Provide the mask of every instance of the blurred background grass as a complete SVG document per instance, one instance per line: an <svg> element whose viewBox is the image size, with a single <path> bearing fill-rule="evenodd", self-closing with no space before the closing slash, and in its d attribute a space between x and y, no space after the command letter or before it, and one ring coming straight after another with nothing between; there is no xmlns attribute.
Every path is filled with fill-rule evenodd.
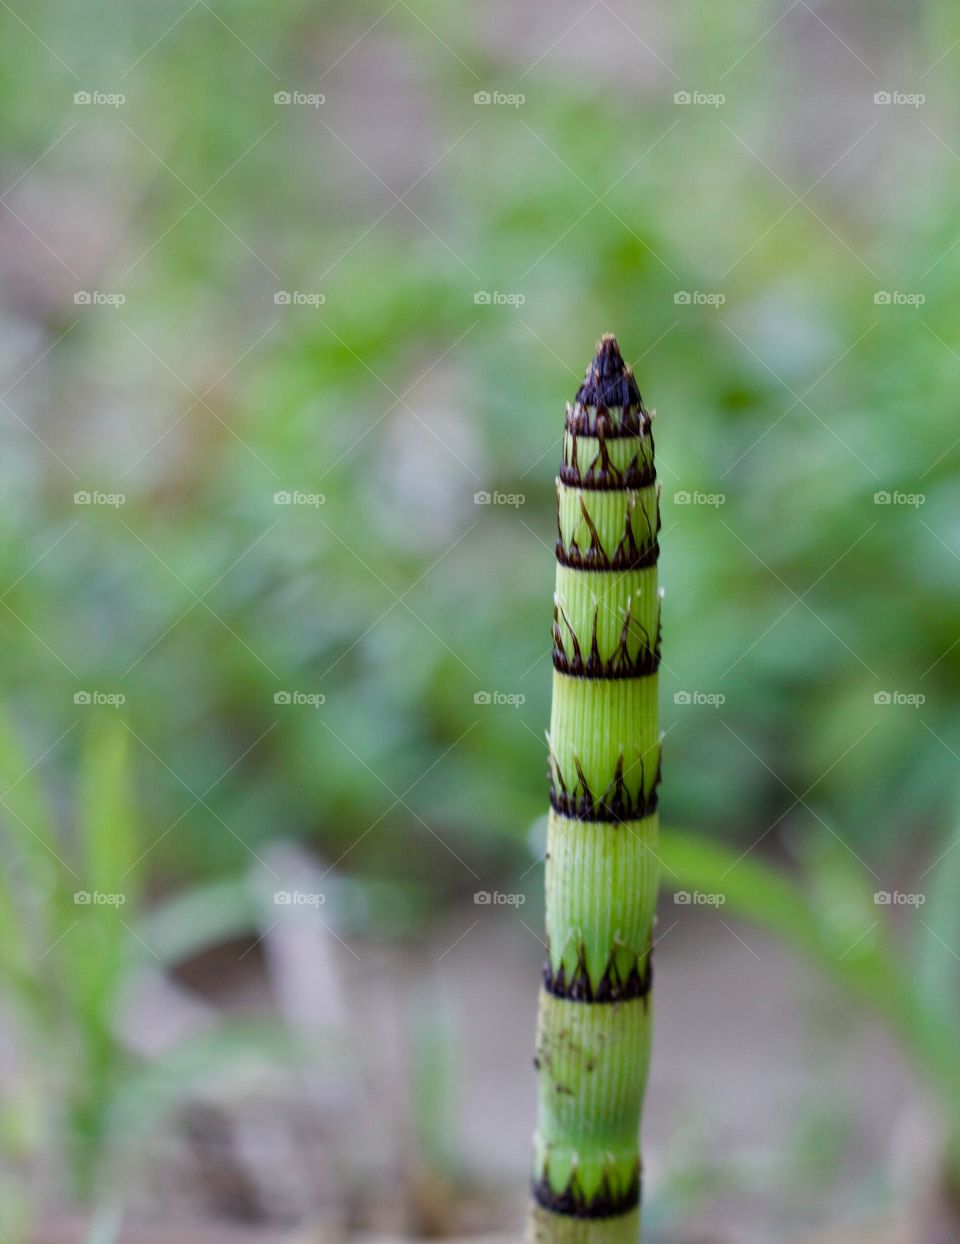
<svg viewBox="0 0 960 1244"><path fill-rule="evenodd" d="M277 991L262 891L315 867L334 974L371 990L364 963L406 964L428 1014L443 1016L432 968L472 917L476 889L523 892L530 905L497 914L497 954L535 964L545 786L554 487L563 410L602 330L616 330L657 422L663 501L665 824L793 869L827 857L873 890L933 892L940 855L954 842L960 662L956 277L960 163L955 6L935 0L907 9L882 2L643 6L611 2L451 7L435 2L118 5L40 0L2 6L3 483L2 613L11 763L7 767L12 913L61 911L3 975L17 1069L43 1046L36 1083L10 1145L40 1191L23 1206L70 1205L58 1117L64 1086L44 1074L50 1057L62 1065L83 1158L71 1168L94 1202L102 1144L131 1135L118 1102L127 1065L153 1085L163 1064L114 1029L118 1001L146 973L179 964L179 988L225 1012L258 981ZM406 1108L419 1141L396 1141L434 1170L457 1128L442 1085L458 1082L456 1040L441 1017L413 1042ZM68 988L92 957L71 892L96 890L96 875L127 895L122 928L102 911L103 973L80 998ZM952 1013L957 938L913 907L898 929ZM123 781L133 786L118 862L105 863L76 808L84 772L94 809ZM271 1030L220 1034L268 1067L284 1065L290 1017L275 998L250 1004ZM897 1200L896 1188L872 1165L838 1200L844 1214ZM50 974L64 1009L18 1003L20 982ZM678 1230L687 1153L653 1220ZM528 1112L523 1100L503 1183L522 1183ZM834 955L876 953L868 908ZM170 1069L159 1102L190 1098L190 1076ZM285 1218L227 1194L237 1220ZM532 1043L533 974L529 1010L516 1019L522 1061ZM42 785L45 823L15 798ZM443 1229L432 1201L405 1229ZM705 1005L722 1005L722 980L700 980ZM801 1205L798 1224L822 1226L823 1207ZM125 697L118 707L78 703L77 694ZM850 894L842 885L821 909L834 917ZM122 494L121 504L83 503L76 494ZM451 1162L450 1183L470 1182L470 1163ZM489 946L471 970L497 975ZM666 1102L654 1139L674 1134ZM706 1176L693 1200L716 1205ZM398 1163L404 1189L425 1182ZM754 966L731 938L746 981ZM483 691L522 702L478 704Z"/></svg>

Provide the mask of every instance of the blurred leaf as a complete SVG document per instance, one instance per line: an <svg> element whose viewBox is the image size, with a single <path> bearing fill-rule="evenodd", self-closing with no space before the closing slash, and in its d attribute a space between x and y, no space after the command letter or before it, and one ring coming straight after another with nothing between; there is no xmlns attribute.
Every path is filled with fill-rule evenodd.
<svg viewBox="0 0 960 1244"><path fill-rule="evenodd" d="M144 942L151 948L163 964L173 966L212 947L237 939L257 927L259 904L257 893L248 875L235 878L229 878L207 885L190 888L154 905L141 919L140 928Z"/></svg>
<svg viewBox="0 0 960 1244"><path fill-rule="evenodd" d="M665 868L683 886L726 895L728 910L771 931L837 981L848 993L869 1003L888 1025L937 1093L956 1134L960 1136L960 1070L955 1057L960 1031L941 1007L931 1012L890 933L884 913L890 909L873 904L862 870L850 863L848 853L833 845L816 854L803 880L797 880L753 856L746 857L726 846L694 834L670 828L663 831L659 852Z"/></svg>
<svg viewBox="0 0 960 1244"><path fill-rule="evenodd" d="M87 883L103 895L121 895L132 904L136 902L138 877L135 865L142 849L137 840L135 815L131 798L129 766L129 734L116 712L104 712L93 719L86 735L80 773L80 825L82 850Z"/></svg>
<svg viewBox="0 0 960 1244"><path fill-rule="evenodd" d="M102 713L92 720L85 741L78 781L78 824L83 872L81 887L74 894L74 919L61 936L59 950L64 969L63 986L68 1002L77 1063L68 1089L67 1112L73 1151L73 1167L79 1190L88 1196L96 1180L112 1093L125 1060L117 1032L119 994L126 964L144 951L131 931L138 889L134 875L137 845L135 817L131 799L127 732L116 713Z"/></svg>

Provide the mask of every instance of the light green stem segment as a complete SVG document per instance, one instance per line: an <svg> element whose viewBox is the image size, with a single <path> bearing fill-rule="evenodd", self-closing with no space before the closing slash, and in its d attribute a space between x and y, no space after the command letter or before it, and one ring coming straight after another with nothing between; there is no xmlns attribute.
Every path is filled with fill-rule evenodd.
<svg viewBox="0 0 960 1244"><path fill-rule="evenodd" d="M658 814L619 824L586 822L564 817L550 811L546 876L549 964L555 977L562 971L568 981L583 969L592 983L600 982L608 972L613 979L626 982L634 970L641 974L646 971L658 882Z"/></svg>
<svg viewBox="0 0 960 1244"><path fill-rule="evenodd" d="M639 1178L638 1130L639 1106L644 1091L649 1055L651 1010L649 996L612 1004L590 1004L557 998L543 992L539 1014L537 1059L540 1075L539 1115L540 1125L535 1140L535 1168L544 1172L551 1192L560 1195L570 1192L572 1202L588 1206L598 1197L615 1202L627 1197Z"/></svg>
<svg viewBox="0 0 960 1244"><path fill-rule="evenodd" d="M642 651L654 650L659 627L660 611L656 567L614 573L576 569L557 564L555 602L561 647L572 662L584 636L587 647L580 653L585 660L589 657L594 633L597 639L597 649L601 660L635 661Z"/></svg>
<svg viewBox="0 0 960 1244"><path fill-rule="evenodd" d="M549 819L546 877L547 958L539 1009L536 1064L539 1076L539 1108L528 1238L536 1244L636 1244L639 1234L639 1124L649 1058L652 1010L650 956L658 877L656 792L660 760L656 673L659 662L660 602L657 580L658 497L649 418L612 337L604 339L567 421L561 478L558 482L558 559L555 591L553 702L548 740L553 807ZM629 405L601 405L608 392Z"/></svg>
<svg viewBox="0 0 960 1244"><path fill-rule="evenodd" d="M593 492L558 483L558 511L560 535L565 548L585 554L591 547L598 548L612 560L616 557L619 548L633 546L641 548L651 545L655 538L658 499L656 486L650 486L642 489Z"/></svg>
<svg viewBox="0 0 960 1244"><path fill-rule="evenodd" d="M613 679L593 680L568 676L555 671L550 737L551 767L555 787L596 802L598 798L615 795L619 773L625 793L635 802L651 797L658 771L660 745L657 729L657 674L635 679Z"/></svg>

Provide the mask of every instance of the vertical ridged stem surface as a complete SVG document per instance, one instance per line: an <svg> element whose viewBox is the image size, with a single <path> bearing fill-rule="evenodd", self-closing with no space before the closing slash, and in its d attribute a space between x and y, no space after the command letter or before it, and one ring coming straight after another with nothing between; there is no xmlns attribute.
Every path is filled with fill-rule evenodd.
<svg viewBox="0 0 960 1244"><path fill-rule="evenodd" d="M540 1081L529 1238L539 1244L634 1244L638 1238L641 1176L639 1125L650 1049L652 928L658 880L656 798L661 764L656 685L660 642L660 598L657 580L659 509L650 418L613 337L605 337L567 416L558 493L557 573L554 606L553 698L549 739L550 811L546 871L547 957L539 1008L536 1064Z"/></svg>

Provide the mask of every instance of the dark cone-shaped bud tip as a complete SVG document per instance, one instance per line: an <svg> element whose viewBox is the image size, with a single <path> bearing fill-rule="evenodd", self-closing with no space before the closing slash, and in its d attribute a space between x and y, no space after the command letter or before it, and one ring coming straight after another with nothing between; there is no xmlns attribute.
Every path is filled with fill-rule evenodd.
<svg viewBox="0 0 960 1244"><path fill-rule="evenodd" d="M632 372L624 361L614 334L605 334L601 339L594 359L587 368L584 381L576 396L576 402L584 407L607 408L615 407L643 409L642 399Z"/></svg>

